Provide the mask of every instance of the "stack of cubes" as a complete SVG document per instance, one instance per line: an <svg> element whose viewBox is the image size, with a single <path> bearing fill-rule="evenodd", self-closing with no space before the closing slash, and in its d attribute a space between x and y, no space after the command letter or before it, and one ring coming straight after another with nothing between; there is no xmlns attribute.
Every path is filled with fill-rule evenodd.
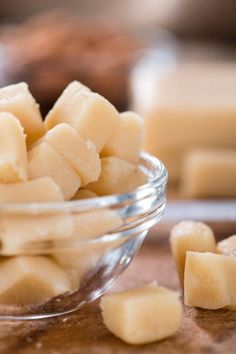
<svg viewBox="0 0 236 354"><path fill-rule="evenodd" d="M130 192L146 182L146 177L139 167L139 156L143 138L143 119L132 112L118 113L114 106L103 97L78 82L72 82L63 92L43 122L38 105L29 91L27 84L21 83L0 89L0 203L58 202L114 194ZM62 253L50 258L43 256L20 256L27 243L46 241L53 242L70 238L86 239L102 235L121 226L123 220L112 210L105 208L98 211L89 211L85 214L73 214L69 212L31 215L32 216L9 214L1 215L0 224L1 253L10 257L0 262L0 278L4 273L4 280L0 287L0 302L7 303L27 304L45 301L52 297L71 290L75 287L68 270L77 261L76 266L82 268L77 254L67 257ZM77 281L76 288L80 287Z"/></svg>

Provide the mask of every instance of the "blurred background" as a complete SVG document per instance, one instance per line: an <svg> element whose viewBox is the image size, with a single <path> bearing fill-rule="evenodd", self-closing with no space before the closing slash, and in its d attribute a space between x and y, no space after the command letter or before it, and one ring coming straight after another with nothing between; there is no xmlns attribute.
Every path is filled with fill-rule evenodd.
<svg viewBox="0 0 236 354"><path fill-rule="evenodd" d="M235 0L144 0L121 0L117 1L99 0L76 1L72 0L63 1L57 0L33 1L29 0L13 1L1 0L0 13L0 86L22 81L26 81L40 105L41 111L45 115L68 83L73 80L79 80L107 98L120 110L134 109L144 117L145 127L145 139L144 148L162 159L169 171L169 195L175 198L236 198L236 190L236 23L235 19L236 5Z"/></svg>

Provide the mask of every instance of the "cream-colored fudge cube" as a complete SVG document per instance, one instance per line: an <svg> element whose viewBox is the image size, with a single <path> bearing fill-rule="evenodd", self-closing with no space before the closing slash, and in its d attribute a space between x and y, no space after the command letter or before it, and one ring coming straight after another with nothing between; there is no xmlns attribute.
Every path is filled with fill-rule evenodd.
<svg viewBox="0 0 236 354"><path fill-rule="evenodd" d="M52 178L48 177L42 177L36 179L23 182L7 184L0 184L0 203L19 203L42 202L50 202L63 201L63 196L61 191L57 184L53 180Z"/></svg>
<svg viewBox="0 0 236 354"><path fill-rule="evenodd" d="M57 184L53 180L52 178L48 177L40 177L42 178L37 178L30 181L14 183L6 184L0 184L0 203L23 203L46 202L52 202L63 201L63 196L61 191Z"/></svg>
<svg viewBox="0 0 236 354"><path fill-rule="evenodd" d="M189 197L236 197L236 150L195 150L189 153L185 158L183 162L182 185L182 190L185 195Z"/></svg>
<svg viewBox="0 0 236 354"><path fill-rule="evenodd" d="M28 242L53 241L51 240L63 239L72 236L74 232L74 221L71 215L66 211L56 213L49 210L48 211L40 214L9 214L2 214L0 218L0 228L1 252L7 255L16 254L23 250ZM0 185L0 201L13 203L16 202L22 203L29 202L50 202L63 201L63 196L57 184L49 177L44 177L26 182L4 185ZM32 244L31 248L33 249L34 245Z"/></svg>
<svg viewBox="0 0 236 354"><path fill-rule="evenodd" d="M145 136L144 149L155 155L163 161L168 170L170 182L174 182L180 178L182 162L186 153L196 148L209 148L236 149L236 122L235 118L236 112L235 96L236 84L236 66L234 61L198 61L194 62L184 61L176 66L169 62L164 70L154 61L148 61L148 65L142 65L134 71L133 82L134 110L143 115L145 123ZM153 64L154 68L149 67Z"/></svg>
<svg viewBox="0 0 236 354"><path fill-rule="evenodd" d="M143 141L143 119L137 114L131 111L127 111L120 114L120 119L117 127L115 131L112 135L108 142L105 146L102 151L102 156L115 156L134 164L137 164L139 160L139 155Z"/></svg>
<svg viewBox="0 0 236 354"><path fill-rule="evenodd" d="M85 199L92 198L96 198L97 196L98 195L94 192L86 189L79 189L75 195L74 194L73 200Z"/></svg>
<svg viewBox="0 0 236 354"><path fill-rule="evenodd" d="M82 240L90 239L105 235L121 226L123 222L122 220L115 211L108 209L92 211L79 214L73 216L75 225L73 236L75 239ZM92 271L96 266L100 257L105 253L107 249L115 247L114 242L105 244L83 247L83 249L78 250L71 248L71 250L67 250L60 252L56 252L54 255L54 259L64 268L69 271L73 270L71 274L75 279L79 279L88 272Z"/></svg>
<svg viewBox="0 0 236 354"><path fill-rule="evenodd" d="M236 309L236 258L219 254L192 252L187 252L185 268L184 289L185 305L194 306L207 309L216 309L221 308Z"/></svg>
<svg viewBox="0 0 236 354"><path fill-rule="evenodd" d="M0 303L10 305L26 305L40 303L47 301L54 297L67 292L71 290L71 285L66 272L53 261L46 257L35 256L35 257L20 256L18 257L14 257L0 262Z"/></svg>
<svg viewBox="0 0 236 354"><path fill-rule="evenodd" d="M214 234L211 228L205 224L201 222L187 221L183 221L174 226L171 231L170 240L171 250L175 260L179 277L180 282L183 288L184 277L184 273L186 254L187 251L210 252L216 252L216 243Z"/></svg>
<svg viewBox="0 0 236 354"><path fill-rule="evenodd" d="M170 182L181 181L181 177L183 173L182 168L186 154L191 153L192 150L200 148L219 149L236 149L236 134L235 117L236 109L222 109L220 112L213 109L209 112L205 109L193 108L184 109L173 107L163 108L158 108L151 113L144 114L145 130L145 136L143 149L158 157L165 165L169 173Z"/></svg>
<svg viewBox="0 0 236 354"><path fill-rule="evenodd" d="M98 94L91 91L86 87L77 81L74 81L68 85L51 110L48 114L45 121L46 127L49 130L57 124L63 122L69 124L78 131L82 138L91 140L95 145L99 153L107 142L115 130L119 120L119 114L113 105L103 97Z"/></svg>
<svg viewBox="0 0 236 354"><path fill-rule="evenodd" d="M99 156L96 150L95 146L91 141L82 139L78 133L70 125L63 123L57 125L53 128L47 132L43 139L45 141L53 147L64 156L67 160L80 176L82 186L97 180L100 174L101 170L101 164Z"/></svg>
<svg viewBox="0 0 236 354"><path fill-rule="evenodd" d="M96 250L88 248L87 249L78 251L79 250L72 250L69 252L58 252L53 255L54 260L66 271L69 276L70 280L73 285L74 290L78 289L81 281L83 277L90 274L94 274L98 269L99 261L103 254L103 250Z"/></svg>
<svg viewBox="0 0 236 354"><path fill-rule="evenodd" d="M113 293L102 297L100 305L102 310L103 321L109 330L124 341L130 344L143 344L156 341L173 335L180 327L182 316L182 305L179 298L179 293L158 286L154 284L150 284L138 289L133 289L117 293Z"/></svg>
<svg viewBox="0 0 236 354"><path fill-rule="evenodd" d="M90 184L85 188L90 189L100 196L104 195L125 193L130 192L134 190L138 187L145 183L147 179L143 172L135 165L116 157L106 157L101 159L102 170L98 180Z"/></svg>
<svg viewBox="0 0 236 354"><path fill-rule="evenodd" d="M64 268L67 269L77 270L77 274L79 274L79 276L83 275L85 271L89 270L89 267L96 263L98 259L96 251L93 250L88 247L89 248L87 248L83 250L79 250L71 249L70 251L66 251L66 253L63 249L61 252L57 252L53 254L53 257L58 264ZM99 257L100 255L98 251ZM94 261L91 260L94 259Z"/></svg>
<svg viewBox="0 0 236 354"><path fill-rule="evenodd" d="M0 112L6 111L11 113L18 118L25 131L27 144L31 144L32 143L39 138L44 134L45 130L42 118L40 113L39 106L29 91L26 83L22 82L22 83L12 85L4 87L0 89Z"/></svg>
<svg viewBox="0 0 236 354"><path fill-rule="evenodd" d="M78 174L67 160L63 156L63 155L46 142L42 142L30 150L28 154L29 166L29 174L31 179L46 176L48 176L52 178L60 188L64 196L64 200L68 200L72 198L80 187L81 182L80 178Z"/></svg>
<svg viewBox="0 0 236 354"><path fill-rule="evenodd" d="M25 181L28 177L27 162L27 154L25 138L24 131L17 118L14 117L11 113L5 112L1 112L0 115L0 182L9 183L21 181Z"/></svg>
<svg viewBox="0 0 236 354"><path fill-rule="evenodd" d="M75 226L74 237L82 240L97 237L102 236L119 227L123 224L122 220L115 211L106 208L102 210L89 211L82 213L74 214L73 218Z"/></svg>
<svg viewBox="0 0 236 354"><path fill-rule="evenodd" d="M222 254L230 256L236 257L236 235L233 235L217 243L217 251Z"/></svg>
<svg viewBox="0 0 236 354"><path fill-rule="evenodd" d="M0 218L0 230L1 252L5 255L12 255L27 251L35 251L41 247L37 244L44 241L55 242L62 239L66 239L73 236L74 232L74 221L71 215L66 211L59 213L50 213L50 210L48 213L33 215L2 215Z"/></svg>
<svg viewBox="0 0 236 354"><path fill-rule="evenodd" d="M97 210L80 213L72 215L74 228L73 229L73 234L72 236L76 239L83 240L90 239L105 235L115 230L122 226L123 222L122 218L113 210L106 208L102 210Z"/></svg>

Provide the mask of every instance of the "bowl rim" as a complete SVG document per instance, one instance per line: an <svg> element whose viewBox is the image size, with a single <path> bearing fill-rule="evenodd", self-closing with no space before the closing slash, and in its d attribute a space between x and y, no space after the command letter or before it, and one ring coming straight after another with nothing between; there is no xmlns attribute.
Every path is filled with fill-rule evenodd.
<svg viewBox="0 0 236 354"><path fill-rule="evenodd" d="M9 213L21 212L38 213L39 211L58 212L66 210L72 208L72 210L81 211L113 206L119 203L124 203L126 202L143 198L154 188L165 188L168 178L168 173L166 168L162 161L148 152L142 150L140 154L140 159L147 163L152 167L152 171L153 175L148 182L142 185L131 192L119 194L115 194L106 196L101 196L84 199L76 200L49 202L29 202L14 203L10 202L6 203L0 203L0 212L11 212Z"/></svg>

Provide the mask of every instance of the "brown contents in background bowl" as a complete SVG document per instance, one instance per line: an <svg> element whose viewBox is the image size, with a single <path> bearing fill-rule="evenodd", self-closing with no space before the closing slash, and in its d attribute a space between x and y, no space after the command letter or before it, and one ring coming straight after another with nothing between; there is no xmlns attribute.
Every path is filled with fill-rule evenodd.
<svg viewBox="0 0 236 354"><path fill-rule="evenodd" d="M107 20L103 21L96 19L82 19L72 15L59 12L58 11L33 17L24 23L19 25L3 27L0 33L0 40L3 45L4 63L4 81L1 85L11 84L22 80L28 83L33 94L41 103L43 113L47 112L64 87L72 80L79 80L104 96L120 110L127 108L128 90L128 78L130 70L140 53L142 44L130 35L121 32L119 28Z"/></svg>

